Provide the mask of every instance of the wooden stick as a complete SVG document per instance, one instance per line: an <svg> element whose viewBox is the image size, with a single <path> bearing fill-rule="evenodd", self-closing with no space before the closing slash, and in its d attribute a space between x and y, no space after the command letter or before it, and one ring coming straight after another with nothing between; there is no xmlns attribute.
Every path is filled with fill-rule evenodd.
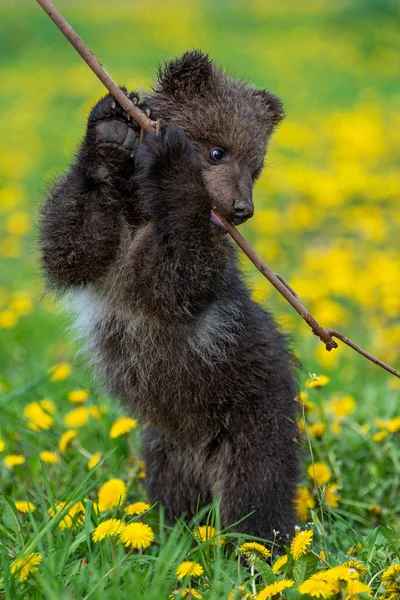
<svg viewBox="0 0 400 600"><path fill-rule="evenodd" d="M269 268L236 228L213 208L213 211L235 241L246 255L251 261L293 307L311 328L313 333L318 336L325 345L328 351L338 347L337 343L333 338L337 338L369 360L400 379L400 373L395 369L374 356L362 348L339 331L323 328L302 304L297 295L283 278L275 273Z"/></svg>
<svg viewBox="0 0 400 600"><path fill-rule="evenodd" d="M328 330L324 329L301 303L298 297L282 277L276 275L265 263L235 227L214 209L213 209L218 218L221 220L224 226L235 241L251 261L293 307L308 324L311 328L313 333L319 337L325 344L327 350L329 351L339 346L333 339Z"/></svg>
<svg viewBox="0 0 400 600"><path fill-rule="evenodd" d="M44 10L84 60L125 111L136 120L143 130L154 133L156 129L156 122L148 118L124 93L107 72L98 60L56 8L50 0L37 0L38 3Z"/></svg>
<svg viewBox="0 0 400 600"><path fill-rule="evenodd" d="M335 330L323 328L302 304L297 295L285 280L270 269L239 232L236 227L219 214L217 208L213 207L213 212L234 240L258 269L285 298L306 322L311 328L313 333L319 337L328 351L338 347L337 342L332 337L336 337L369 360L400 379L400 372L383 362L366 351L339 332ZM50 0L36 0L65 36L125 111L136 120L144 131L157 133L157 123L151 120L126 97L124 93L105 70L101 64L61 14L54 6Z"/></svg>

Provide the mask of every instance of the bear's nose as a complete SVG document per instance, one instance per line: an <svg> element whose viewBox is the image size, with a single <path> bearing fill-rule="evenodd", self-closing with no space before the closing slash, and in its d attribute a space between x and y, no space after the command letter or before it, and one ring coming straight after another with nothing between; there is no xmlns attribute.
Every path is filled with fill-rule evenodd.
<svg viewBox="0 0 400 600"><path fill-rule="evenodd" d="M254 213L254 209L253 205L251 201L239 201L234 204L233 210L232 210L230 219L233 224L237 225L242 223L252 217Z"/></svg>

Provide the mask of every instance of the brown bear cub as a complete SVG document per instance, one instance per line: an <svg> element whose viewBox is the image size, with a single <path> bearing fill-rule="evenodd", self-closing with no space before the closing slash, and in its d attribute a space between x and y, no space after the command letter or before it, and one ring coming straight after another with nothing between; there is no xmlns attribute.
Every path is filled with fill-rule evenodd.
<svg viewBox="0 0 400 600"><path fill-rule="evenodd" d="M193 516L199 507L209 504L214 496L219 499L223 526L237 523L235 530L271 540L277 530L284 541L293 534L295 521L293 500L297 476L296 382L293 356L269 314L252 301L240 274L232 241L211 217L211 205L237 225L253 215L252 188L262 168L269 137L282 116L281 101L264 89L257 89L229 77L197 50L167 63L159 73L158 84L140 107L161 123L160 135L145 134L140 144L138 125L124 113L111 95L105 97L92 109L85 137L73 164L46 198L41 225L41 248L43 264L51 287L66 291L77 314L76 324L108 386L146 426L144 430L144 456L147 467L147 487L150 498L163 504L168 517ZM128 96L137 104L138 96L133 93Z"/></svg>

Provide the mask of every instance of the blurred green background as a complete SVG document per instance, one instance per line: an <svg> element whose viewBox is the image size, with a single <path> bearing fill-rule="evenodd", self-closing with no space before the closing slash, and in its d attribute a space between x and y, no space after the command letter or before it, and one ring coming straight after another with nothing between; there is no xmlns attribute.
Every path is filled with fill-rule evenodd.
<svg viewBox="0 0 400 600"><path fill-rule="evenodd" d="M283 99L287 116L272 139L265 170L256 187L256 216L241 229L267 263L289 282L322 325L338 329L399 370L400 324L400 34L400 3L394 0L220 1L56 1L60 10L118 83L134 90L151 86L158 63L193 48L202 48L231 73L273 91ZM51 598L80 597L114 565L114 551L98 545L85 571L90 543L90 516L86 521L87 548L83 532L62 532L47 511L59 501L95 499L95 490L108 478L120 477L127 482L130 501L144 499L139 426L131 435L109 436L114 418L122 414L117 402L101 390L67 332L68 318L61 310L63 302L45 293L37 252L38 216L47 185L66 169L83 134L89 109L106 90L34 0L0 1L0 441L2 490L13 502L30 499L36 507L35 516L15 517L15 504L4 504L2 531L10 546L1 556L5 566L27 547L45 557L28 593L22 586L18 597L9 586L8 598L41 598L44 584L53 590ZM329 354L297 314L242 255L243 271L256 300L271 308L291 340L302 365L300 376L304 414L300 420L305 465L296 501L299 523L313 519L319 547L335 552L334 565L355 545L372 573L382 572L393 558L400 529L398 494L400 483L398 381L343 345ZM129 570L133 583L148 591L155 556L164 551L170 561L169 590L174 589L174 571L190 545L172 555L164 535L161 519L157 545ZM219 570L228 578L240 575L234 559ZM165 585L164 558L159 560L159 583L154 598ZM74 396L83 394L88 403L69 412ZM316 459L324 479L316 480L310 463ZM310 372L323 377L304 391ZM76 428L71 447L64 440ZM119 578L112 578L119 599ZM104 457L97 471L91 466Z"/></svg>
<svg viewBox="0 0 400 600"><path fill-rule="evenodd" d="M158 63L192 48L202 48L231 73L271 90L283 99L287 116L271 143L266 169L256 189L256 216L242 230L270 266L286 278L324 326L339 328L385 360L399 365L400 321L400 252L398 244L400 180L400 38L398 31L400 8L397 1L282 2L140 1L58 1L57 6L119 84L135 89L150 86ZM104 93L103 87L35 1L20 0L0 3L1 102L0 197L0 377L7 391L39 378L56 361L73 360L74 350L65 330L58 303L45 295L37 258L36 241L38 211L47 184L66 168L83 133L88 110ZM293 336L293 344L303 363L302 381L313 371L330 374L337 389L355 393L371 382L374 398L382 400L397 382L346 348L328 354L295 313L243 257L243 267L256 298L272 308L282 324ZM77 363L77 376L85 378L84 369Z"/></svg>

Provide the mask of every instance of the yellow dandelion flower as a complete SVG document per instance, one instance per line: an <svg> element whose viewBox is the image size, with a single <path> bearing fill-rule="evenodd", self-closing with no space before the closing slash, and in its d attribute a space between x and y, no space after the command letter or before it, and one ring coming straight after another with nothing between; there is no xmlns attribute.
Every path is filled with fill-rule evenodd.
<svg viewBox="0 0 400 600"><path fill-rule="evenodd" d="M326 488L325 493L325 498L324 498L326 505L330 508L335 508L338 506L340 498L339 494L337 493L338 485L336 484L331 484Z"/></svg>
<svg viewBox="0 0 400 600"><path fill-rule="evenodd" d="M0 253L6 258L18 258L21 254L23 249L21 244L20 239L14 236L6 236L1 239L0 244ZM0 322L1 320L1 312L0 314Z"/></svg>
<svg viewBox="0 0 400 600"><path fill-rule="evenodd" d="M254 542L246 542L239 547L239 551L243 554L249 559L253 560L257 559L261 559L266 560L271 557L271 553L269 549L267 549L264 545Z"/></svg>
<svg viewBox="0 0 400 600"><path fill-rule="evenodd" d="M243 586L238 586L238 587L230 592L227 598L227 600L238 600L239 597L238 592L240 592L240 598L243 599L253 598L253 600L254 600L254 596L252 596L248 593L247 592L245 587Z"/></svg>
<svg viewBox="0 0 400 600"><path fill-rule="evenodd" d="M326 581L332 584L338 583L340 581L348 581L359 578L359 573L356 569L342 565L341 565L316 573L313 577L317 579Z"/></svg>
<svg viewBox="0 0 400 600"><path fill-rule="evenodd" d="M372 590L369 586L355 579L354 579L347 582L346 589L346 599L349 600L353 599L356 596L361 593L366 593L370 594Z"/></svg>
<svg viewBox="0 0 400 600"><path fill-rule="evenodd" d="M144 479L146 475L146 468L145 461L141 460L138 460L136 464L137 466L140 470L137 476L140 479Z"/></svg>
<svg viewBox="0 0 400 600"><path fill-rule="evenodd" d="M313 597L326 599L330 597L335 594L335 591L331 584L330 584L325 581L319 580L312 577L300 584L299 589L300 594L306 594Z"/></svg>
<svg viewBox="0 0 400 600"><path fill-rule="evenodd" d="M28 427L34 431L47 430L51 428L54 422L54 418L46 409L46 403L44 406L38 402L32 402L24 407L23 412L24 416L28 421Z"/></svg>
<svg viewBox="0 0 400 600"><path fill-rule="evenodd" d="M58 363L58 364L51 368L50 371L51 375L50 380L56 382L64 381L65 380L70 376L71 372L71 366L67 363Z"/></svg>
<svg viewBox="0 0 400 600"><path fill-rule="evenodd" d="M362 550L363 548L361 544L359 543L358 543L349 548L347 552L345 553L349 555L349 557L355 556L357 552L357 550Z"/></svg>
<svg viewBox="0 0 400 600"><path fill-rule="evenodd" d="M82 513L86 511L81 501L69 506L68 510L60 521L58 525L62 530L67 529L75 528L79 525L83 525L83 517ZM66 502L61 501L56 504L55 511L51 506L48 510L49 514L53 517L57 516L59 513L63 512L66 506Z"/></svg>
<svg viewBox="0 0 400 600"><path fill-rule="evenodd" d="M302 407L307 411L311 411L315 408L315 404L309 400L309 396L307 391L300 391L297 397L297 399L301 406Z"/></svg>
<svg viewBox="0 0 400 600"><path fill-rule="evenodd" d="M315 500L308 488L305 486L298 486L294 500L294 503L298 517L301 522L306 522L309 518L310 512L315 506Z"/></svg>
<svg viewBox="0 0 400 600"><path fill-rule="evenodd" d="M188 576L200 576L204 573L204 569L199 563L191 561L183 561L178 567L175 573L178 578L181 579Z"/></svg>
<svg viewBox="0 0 400 600"><path fill-rule="evenodd" d="M0 452L3 452L5 448L5 443L4 441L0 439Z"/></svg>
<svg viewBox="0 0 400 600"><path fill-rule="evenodd" d="M123 544L127 547L131 546L132 548L141 549L147 548L154 540L154 535L153 531L150 526L146 524L138 522L134 522L125 526L123 530L120 535L120 538Z"/></svg>
<svg viewBox="0 0 400 600"><path fill-rule="evenodd" d="M338 566L327 569L325 573L326 580L333 583L335 582L344 581L348 582L354 579L359 579L360 573L356 569L347 567L342 565L338 565Z"/></svg>
<svg viewBox="0 0 400 600"><path fill-rule="evenodd" d="M18 316L16 312L9 309L2 311L0 311L0 329L10 329L12 328L17 324L18 320Z"/></svg>
<svg viewBox="0 0 400 600"><path fill-rule="evenodd" d="M309 546L312 544L313 534L313 530L304 530L296 534L291 543L291 553L294 559L296 560L301 556L306 554Z"/></svg>
<svg viewBox="0 0 400 600"><path fill-rule="evenodd" d="M320 558L323 558L321 559L326 560L326 558L327 556L325 551L321 550L319 553Z"/></svg>
<svg viewBox="0 0 400 600"><path fill-rule="evenodd" d="M48 413L52 415L56 413L56 408L55 404L52 400L48 398L45 398L41 400L40 399L39 403L41 407L42 408Z"/></svg>
<svg viewBox="0 0 400 600"><path fill-rule="evenodd" d="M258 593L257 600L265 600L268 598L273 597L281 593L285 589L290 588L294 586L294 581L290 579L285 579L283 580L269 585Z"/></svg>
<svg viewBox="0 0 400 600"><path fill-rule="evenodd" d="M329 376L323 375L318 375L320 376L315 376L307 381L306 386L308 388L319 388L329 384L330 380Z"/></svg>
<svg viewBox="0 0 400 600"><path fill-rule="evenodd" d="M381 514L382 512L382 507L376 504L374 504L369 507L369 511L373 514L377 516Z"/></svg>
<svg viewBox="0 0 400 600"><path fill-rule="evenodd" d="M93 468L100 462L102 455L100 452L95 452L91 457L88 462L87 464L87 468L90 470Z"/></svg>
<svg viewBox="0 0 400 600"><path fill-rule="evenodd" d="M21 455L17 455L11 454L5 456L3 461L6 466L10 468L24 464L26 461L25 457Z"/></svg>
<svg viewBox="0 0 400 600"><path fill-rule="evenodd" d="M8 211L25 202L26 200L26 195L21 188L16 186L14 183L10 185L2 185L0 192L0 206L2 211Z"/></svg>
<svg viewBox="0 0 400 600"><path fill-rule="evenodd" d="M92 505L93 510L97 516L101 516L100 514L100 510L98 504L98 502L94 501Z"/></svg>
<svg viewBox="0 0 400 600"><path fill-rule="evenodd" d="M34 512L36 509L35 505L31 502L27 501L15 501L14 503L18 511L22 513Z"/></svg>
<svg viewBox="0 0 400 600"><path fill-rule="evenodd" d="M10 304L10 308L14 311L20 316L25 316L29 314L32 310L33 306L32 297L29 292L14 292L13 297L14 298Z"/></svg>
<svg viewBox="0 0 400 600"><path fill-rule="evenodd" d="M89 390L85 389L76 389L78 390L73 390L69 392L67 397L69 402L71 403L78 404L83 403L88 399L89 395Z"/></svg>
<svg viewBox="0 0 400 600"><path fill-rule="evenodd" d="M102 540L106 537L113 537L121 534L125 526L120 519L109 519L100 523L96 528L92 534L93 541L96 542Z"/></svg>
<svg viewBox="0 0 400 600"><path fill-rule="evenodd" d="M288 560L288 556L286 555L284 555L282 556L276 560L272 567L272 570L275 575L283 566L287 564Z"/></svg>
<svg viewBox="0 0 400 600"><path fill-rule="evenodd" d="M400 416L389 420L388 421L386 424L386 426L387 430L391 433L395 433L399 431L400 429Z"/></svg>
<svg viewBox="0 0 400 600"><path fill-rule="evenodd" d="M150 504L140 501L131 504L127 506L125 510L128 515L139 515L150 509Z"/></svg>
<svg viewBox="0 0 400 600"><path fill-rule="evenodd" d="M86 407L82 406L72 410L65 415L64 420L65 425L70 428L80 428L84 426L87 422L89 418L89 412Z"/></svg>
<svg viewBox="0 0 400 600"><path fill-rule="evenodd" d="M120 479L115 478L108 481L102 485L99 491L98 498L98 502L99 510L102 512L117 506L121 505L125 502L126 494L126 486L124 482Z"/></svg>
<svg viewBox="0 0 400 600"><path fill-rule="evenodd" d="M318 438L322 437L326 429L326 427L324 423L318 422L309 427L309 431L310 435L311 435Z"/></svg>
<svg viewBox="0 0 400 600"><path fill-rule="evenodd" d="M297 418L297 422L299 433L302 434L306 431L306 426L305 421L303 418L299 418L298 420Z"/></svg>
<svg viewBox="0 0 400 600"><path fill-rule="evenodd" d="M331 431L333 435L337 436L341 433L342 429L342 426L337 422L335 422L331 424Z"/></svg>
<svg viewBox="0 0 400 600"><path fill-rule="evenodd" d="M202 599L203 597L202 595L193 588L184 588L180 593L181 596L184 597L188 596L188 595L192 598Z"/></svg>
<svg viewBox="0 0 400 600"><path fill-rule="evenodd" d="M85 513L85 507L83 503L84 502L79 501L75 503L74 503L70 509L69 512L70 515L73 516L77 515L79 513Z"/></svg>
<svg viewBox="0 0 400 600"><path fill-rule="evenodd" d="M93 419L98 420L101 418L102 414L101 410L95 405L91 405L87 407L90 415Z"/></svg>
<svg viewBox="0 0 400 600"><path fill-rule="evenodd" d="M329 467L325 464L321 462L316 462L310 465L307 470L308 477L315 482L316 485L321 486L325 485L330 481L331 477L331 471Z"/></svg>
<svg viewBox="0 0 400 600"><path fill-rule="evenodd" d="M334 414L336 418L340 420L347 416L349 416L355 412L356 408L356 402L355 397L348 395L342 397L336 398L335 397L330 401L328 405L328 409Z"/></svg>
<svg viewBox="0 0 400 600"><path fill-rule="evenodd" d="M7 230L9 234L16 236L24 236L30 231L31 227L31 221L30 217L28 213L23 211L16 211L9 216L7 220Z"/></svg>
<svg viewBox="0 0 400 600"><path fill-rule="evenodd" d="M355 560L349 560L342 564L341 566L352 569L354 569L360 574L358 575L364 576L367 574L367 570L363 563L360 562Z"/></svg>
<svg viewBox="0 0 400 600"><path fill-rule="evenodd" d="M225 544L225 537L218 537L219 533L214 527L210 526L201 526L193 532L194 535L199 541L204 542L214 540L213 544L214 543Z"/></svg>
<svg viewBox="0 0 400 600"><path fill-rule="evenodd" d="M26 301L22 300L14 300L10 305L10 310L14 312L18 317L21 316L25 316L31 312L32 308L32 302L27 300Z"/></svg>
<svg viewBox="0 0 400 600"><path fill-rule="evenodd" d="M388 431L384 430L383 430L376 433L372 436L372 440L377 443L379 443L383 442L388 435Z"/></svg>
<svg viewBox="0 0 400 600"><path fill-rule="evenodd" d="M11 574L18 578L21 581L25 581L29 575L38 569L38 565L42 562L42 556L37 553L31 553L25 557L21 557L14 561L10 568Z"/></svg>
<svg viewBox="0 0 400 600"><path fill-rule="evenodd" d="M383 572L382 577L382 582L385 588L389 590L396 587L396 589L400 587L400 563L395 563L389 567Z"/></svg>
<svg viewBox="0 0 400 600"><path fill-rule="evenodd" d="M54 464L58 462L59 462L59 457L57 453L56 452L48 451L41 451L39 454L40 459L45 463L50 464Z"/></svg>
<svg viewBox="0 0 400 600"><path fill-rule="evenodd" d="M72 430L67 430L60 438L58 446L59 450L61 453L65 453L67 449L68 449L72 442L77 436L77 432L76 431L71 429Z"/></svg>
<svg viewBox="0 0 400 600"><path fill-rule="evenodd" d="M110 438L114 439L115 438L119 437L128 433L134 428L136 427L137 423L136 419L134 419L127 417L122 417L115 420L111 427L110 432Z"/></svg>
<svg viewBox="0 0 400 600"><path fill-rule="evenodd" d="M266 300L270 293L270 287L266 281L260 280L254 286L252 290L251 296L253 301L262 305Z"/></svg>

